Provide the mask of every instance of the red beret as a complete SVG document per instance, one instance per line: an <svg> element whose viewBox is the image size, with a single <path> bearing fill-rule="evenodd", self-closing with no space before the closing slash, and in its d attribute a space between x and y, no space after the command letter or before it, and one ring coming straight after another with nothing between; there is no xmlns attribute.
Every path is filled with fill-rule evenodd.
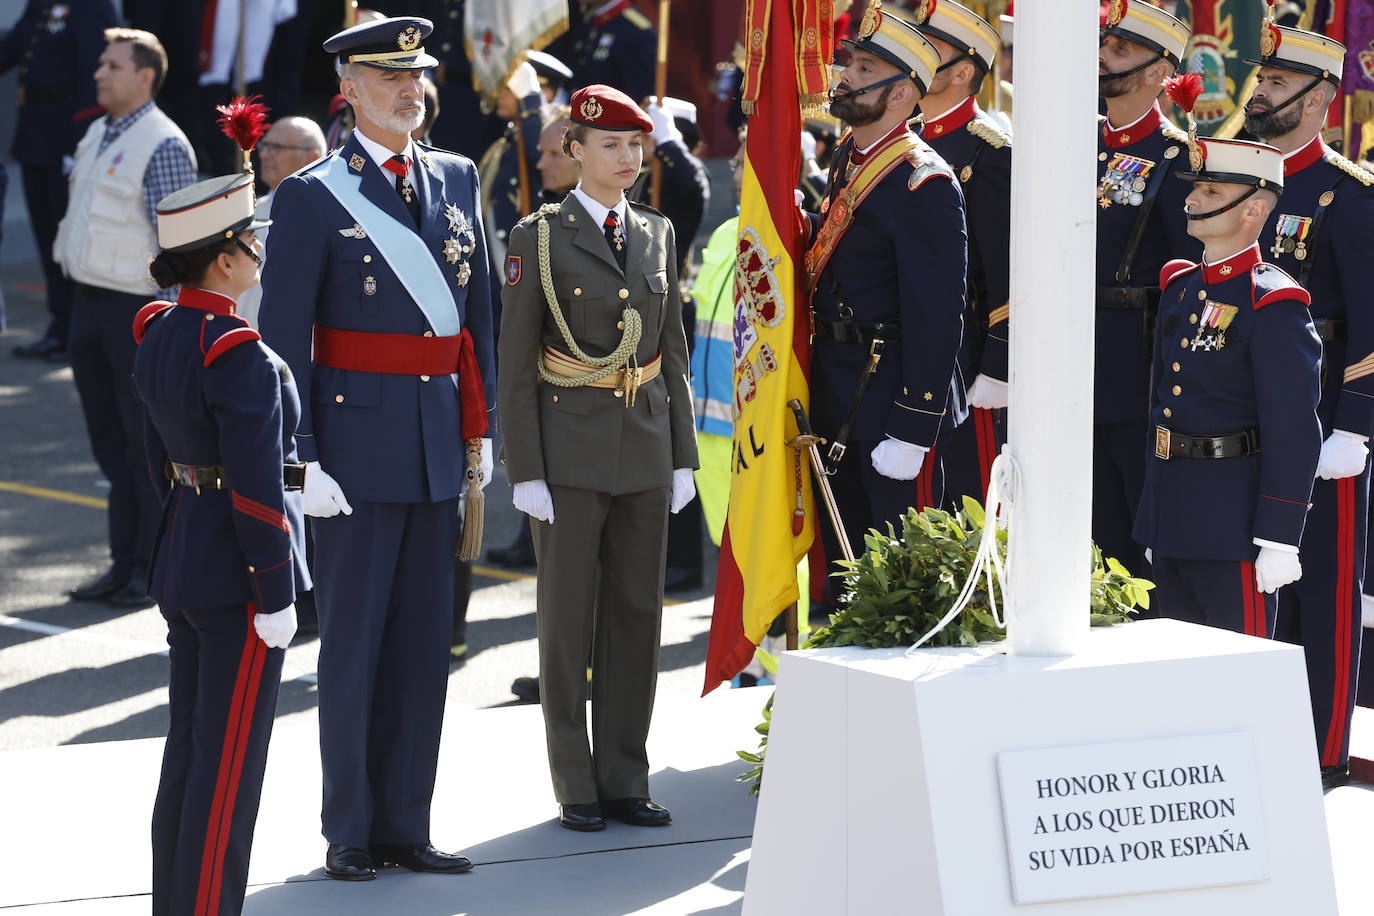
<svg viewBox="0 0 1374 916"><path fill-rule="evenodd" d="M612 131L625 131L636 130L648 133L653 130L653 123L646 112L622 91L603 84L593 84L579 90L571 96L571 120L575 123L598 129Z"/></svg>

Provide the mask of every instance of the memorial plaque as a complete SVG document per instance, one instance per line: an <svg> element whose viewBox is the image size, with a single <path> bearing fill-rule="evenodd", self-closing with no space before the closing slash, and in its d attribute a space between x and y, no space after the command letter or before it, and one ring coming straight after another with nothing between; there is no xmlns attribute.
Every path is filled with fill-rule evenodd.
<svg viewBox="0 0 1374 916"><path fill-rule="evenodd" d="M1268 878L1263 805L1259 793L1253 744L1249 734L1241 732L1003 752L997 755L1014 900L1020 904L1254 882Z"/></svg>

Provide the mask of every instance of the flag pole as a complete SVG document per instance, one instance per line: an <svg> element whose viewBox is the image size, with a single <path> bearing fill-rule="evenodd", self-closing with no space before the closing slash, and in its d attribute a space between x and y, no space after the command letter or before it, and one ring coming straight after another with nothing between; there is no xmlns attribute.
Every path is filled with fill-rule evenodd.
<svg viewBox="0 0 1374 916"><path fill-rule="evenodd" d="M245 44L246 12L247 0L239 0L238 6L239 10L236 46L235 82L238 97L243 97L247 95L247 85L244 73L245 55Z"/></svg>
<svg viewBox="0 0 1374 916"><path fill-rule="evenodd" d="M357 24L357 13L358 5L357 0L344 0L343 29L350 28Z"/></svg>
<svg viewBox="0 0 1374 916"><path fill-rule="evenodd" d="M670 0L659 0L658 37L655 82L655 95L661 107L666 89L667 58L670 17ZM662 175L661 159L655 154L650 164L650 206L660 209Z"/></svg>

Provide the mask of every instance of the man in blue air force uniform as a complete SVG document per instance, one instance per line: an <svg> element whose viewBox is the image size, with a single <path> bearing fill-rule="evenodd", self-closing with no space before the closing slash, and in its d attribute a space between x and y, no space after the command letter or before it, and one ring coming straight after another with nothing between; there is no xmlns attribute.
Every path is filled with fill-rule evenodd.
<svg viewBox="0 0 1374 916"><path fill-rule="evenodd" d="M1322 400L1319 410L1323 440L1309 517L1301 546L1302 580L1280 594L1276 638L1304 646L1317 742L1325 782L1330 786L1345 779L1361 642L1361 588L1365 576L1367 507L1370 478L1367 439L1374 431L1374 315L1369 284L1374 275L1374 176L1327 148L1319 136L1330 104L1338 92L1346 48L1323 35L1266 23L1261 34L1258 82L1247 108L1246 130L1284 152L1285 191L1259 239L1265 255L1295 277L1311 295L1311 310L1323 348Z"/></svg>
<svg viewBox="0 0 1374 916"><path fill-rule="evenodd" d="M1186 150L1184 134L1165 120L1157 100L1164 82L1176 69L1190 35L1186 25L1149 3L1112 3L1102 34L1099 55L1099 95L1105 100L1106 118L1101 123L1098 158L1097 277L1095 328L1092 536L1107 557L1115 557L1136 575L1147 572L1143 549L1130 537L1146 470L1142 455L1148 441L1151 335L1160 294L1157 283L1162 265L1174 258L1198 259L1202 248L1187 233L1183 205L1189 186L1170 178Z"/></svg>
<svg viewBox="0 0 1374 916"><path fill-rule="evenodd" d="M1285 271L1263 262L1256 239L1285 186L1280 151L1261 143L1209 140L1192 143L1192 170L1178 176L1194 183L1187 200L1189 231L1206 245L1202 263L1176 259L1163 267L1150 416L1155 441L1133 535L1153 551L1154 603L1161 615L1264 637L1274 634L1276 591L1303 575L1297 557L1321 441L1317 413L1320 346L1307 309L1308 295Z"/></svg>
<svg viewBox="0 0 1374 916"><path fill-rule="evenodd" d="M865 529L898 519L908 508L941 505L943 482L939 455L932 452L939 434L965 417L964 386L956 367L964 306L967 248L962 198L956 178L942 159L908 129L907 123L940 61L934 46L908 23L871 7L834 95L831 112L851 127L832 163L829 186L804 265L812 291L814 347L811 388L814 431L828 440L833 489L854 550L861 550ZM828 526L822 526L827 558L841 556Z"/></svg>
<svg viewBox="0 0 1374 916"><path fill-rule="evenodd" d="M992 68L1000 42L998 30L963 6L945 0L932 8L926 6L916 28L935 45L942 62L919 106L926 120L921 135L958 176L964 196L969 238L968 298L959 363L962 376L969 385L969 419L943 438L946 503L957 510L966 494L982 502L986 495L992 463L1005 439L1004 410L1008 403L1010 201L1012 152L1010 137L978 106L975 97Z"/></svg>
<svg viewBox="0 0 1374 916"><path fill-rule="evenodd" d="M432 28L426 19L396 17L355 27L329 38L324 50L338 54L341 91L357 114L357 127L345 147L282 182L276 192L261 312L263 337L291 366L301 391L300 457L309 463L303 498L317 544L315 571L322 643L319 664L321 753L324 777L323 832L329 843L325 874L342 880L366 880L384 863L425 871L465 871L468 859L438 852L429 843L429 816L445 697L459 495L465 487L465 444L460 432L459 355L469 341L479 370L490 408L495 394L489 274L475 165L466 158L417 144L409 137L424 115L419 71L435 63L420 45ZM482 484L490 477L490 439L481 440Z"/></svg>

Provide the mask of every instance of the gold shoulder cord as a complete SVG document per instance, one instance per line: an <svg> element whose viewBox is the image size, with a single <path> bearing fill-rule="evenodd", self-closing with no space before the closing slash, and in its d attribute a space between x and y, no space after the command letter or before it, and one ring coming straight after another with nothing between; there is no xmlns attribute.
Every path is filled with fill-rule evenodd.
<svg viewBox="0 0 1374 916"><path fill-rule="evenodd" d="M578 388L599 380L619 371L625 371L628 386L631 379L637 379L640 370L633 363L642 334L642 316L633 306L626 306L622 313L624 332L618 345L611 353L603 357L591 357L578 346L567 324L556 295L551 274L549 241L550 233L548 218L539 219L537 232L540 279L546 302L562 337L572 355L583 362L598 367L594 371L571 377L554 375L546 369L542 347L537 357L538 378L547 383L561 388Z"/></svg>

